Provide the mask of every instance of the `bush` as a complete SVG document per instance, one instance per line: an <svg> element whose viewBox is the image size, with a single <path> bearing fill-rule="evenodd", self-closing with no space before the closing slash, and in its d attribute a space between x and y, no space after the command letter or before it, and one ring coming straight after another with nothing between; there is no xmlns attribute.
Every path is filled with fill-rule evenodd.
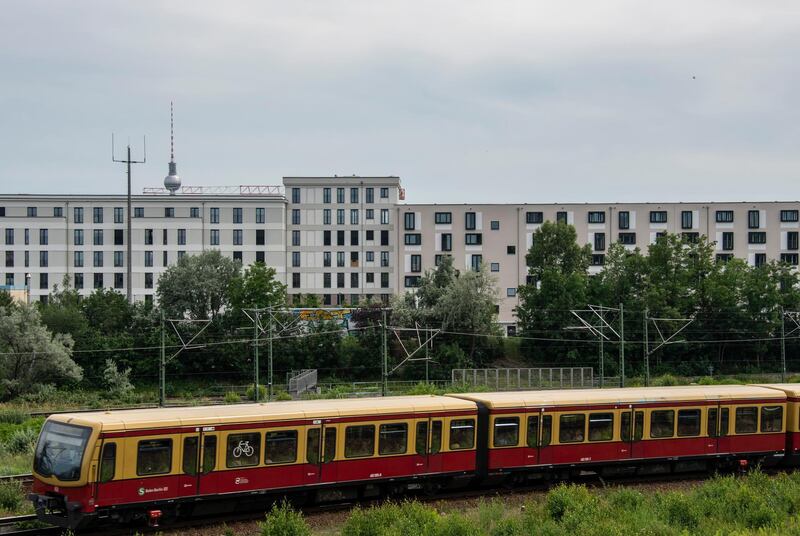
<svg viewBox="0 0 800 536"><path fill-rule="evenodd" d="M9 511L15 511L19 509L22 503L24 492L23 487L20 481L14 480L0 483L0 508Z"/></svg>
<svg viewBox="0 0 800 536"><path fill-rule="evenodd" d="M12 434L6 441L5 446L8 451L13 454L17 454L32 453L39 434L38 430L31 428L21 428Z"/></svg>
<svg viewBox="0 0 800 536"><path fill-rule="evenodd" d="M259 401L267 401L267 388L263 385L259 385ZM255 390L252 385L247 388L246 393L246 399L255 401Z"/></svg>
<svg viewBox="0 0 800 536"><path fill-rule="evenodd" d="M0 410L0 423L17 424L22 424L30 418L29 414L23 410L15 408L8 408L6 409Z"/></svg>
<svg viewBox="0 0 800 536"><path fill-rule="evenodd" d="M278 401L291 401L292 397L288 392L283 390L280 390L276 392L274 400Z"/></svg>
<svg viewBox="0 0 800 536"><path fill-rule="evenodd" d="M596 508L597 499L583 486L561 484L552 490L547 494L546 503L547 511L550 517L554 520L560 522L572 517L584 518L591 514Z"/></svg>
<svg viewBox="0 0 800 536"><path fill-rule="evenodd" d="M111 359L106 359L104 368L102 373L103 383L110 394L114 397L124 397L133 391L134 387L130 381L131 368L119 370L115 362Z"/></svg>
<svg viewBox="0 0 800 536"><path fill-rule="evenodd" d="M311 530L302 515L291 508L288 503L284 502L274 505L268 513L264 522L260 524L261 536L311 536Z"/></svg>
<svg viewBox="0 0 800 536"><path fill-rule="evenodd" d="M676 377L671 374L664 374L653 381L653 386L676 386L681 384Z"/></svg>
<svg viewBox="0 0 800 536"><path fill-rule="evenodd" d="M231 391L225 393L224 398L224 402L227 404L233 404L241 402L241 398L239 394L235 392Z"/></svg>

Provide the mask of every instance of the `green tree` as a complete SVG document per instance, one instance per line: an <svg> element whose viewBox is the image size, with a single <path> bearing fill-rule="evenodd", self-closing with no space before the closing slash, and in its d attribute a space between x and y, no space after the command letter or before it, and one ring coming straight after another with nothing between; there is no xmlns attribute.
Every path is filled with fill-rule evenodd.
<svg viewBox="0 0 800 536"><path fill-rule="evenodd" d="M216 319L225 307L230 304L230 294L231 286L239 273L240 264L224 256L217 250L209 250L197 255L188 255L179 259L177 264L169 267L159 278L157 292L161 307L172 317L198 319Z"/></svg>
<svg viewBox="0 0 800 536"><path fill-rule="evenodd" d="M276 270L271 267L266 267L263 263L257 262L244 270L243 274L232 281L230 287L230 303L237 310L256 308L262 308L285 305L286 301L286 286L276 279Z"/></svg>
<svg viewBox="0 0 800 536"><path fill-rule="evenodd" d="M73 341L69 335L61 334L53 334L42 324L40 314L35 306L22 305L12 308L0 308L0 384L3 388L2 397L8 399L29 391L37 385L46 383L59 384L79 381L82 377L82 370L71 358Z"/></svg>

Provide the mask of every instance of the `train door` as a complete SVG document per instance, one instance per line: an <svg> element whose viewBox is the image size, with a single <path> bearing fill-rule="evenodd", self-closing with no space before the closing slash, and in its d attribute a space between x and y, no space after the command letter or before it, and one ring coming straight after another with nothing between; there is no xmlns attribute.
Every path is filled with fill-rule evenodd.
<svg viewBox="0 0 800 536"><path fill-rule="evenodd" d="M712 407L708 409L707 422L708 447L707 452L712 453L728 453L731 451L730 428L730 409L727 407L722 407L719 402L716 407Z"/></svg>
<svg viewBox="0 0 800 536"><path fill-rule="evenodd" d="M122 477L117 468L122 468L123 466L121 458L124 450L118 442L105 440L100 443L100 452L97 469L95 495L95 503L99 505L116 504L122 497L120 493L121 487L113 479Z"/></svg>
<svg viewBox="0 0 800 536"><path fill-rule="evenodd" d="M442 443L443 423L442 419L428 418L427 432L428 438L427 472L432 473L437 473L441 472L443 467L442 451Z"/></svg>
<svg viewBox="0 0 800 536"><path fill-rule="evenodd" d="M198 478L199 462L200 440L201 433L198 427L194 432L181 435L181 470L176 493L179 496L192 496L198 494Z"/></svg>
<svg viewBox="0 0 800 536"><path fill-rule="evenodd" d="M335 482L337 478L337 467L335 462L337 437L337 426L326 424L320 420L315 420L312 426L306 428L306 461L305 482L309 485L325 482Z"/></svg>
<svg viewBox="0 0 800 536"><path fill-rule="evenodd" d="M213 433L214 427L197 428L194 433L182 434L182 456L178 495L183 496L211 494L217 492L216 479L217 435Z"/></svg>
<svg viewBox="0 0 800 536"><path fill-rule="evenodd" d="M208 427L201 430L200 441L201 446L200 461L197 477L197 491L199 495L215 494L218 490L218 479L219 473L217 469L218 437L213 427Z"/></svg>
<svg viewBox="0 0 800 536"><path fill-rule="evenodd" d="M543 465L552 463L552 426L553 416L546 413L544 407L527 412L526 417L526 424L527 432L526 436L524 465Z"/></svg>
<svg viewBox="0 0 800 536"><path fill-rule="evenodd" d="M636 409L632 404L627 409L621 413L620 423L621 421L620 432L621 441L619 450L620 458L642 458L644 455L644 445L642 440L644 435L644 411Z"/></svg>

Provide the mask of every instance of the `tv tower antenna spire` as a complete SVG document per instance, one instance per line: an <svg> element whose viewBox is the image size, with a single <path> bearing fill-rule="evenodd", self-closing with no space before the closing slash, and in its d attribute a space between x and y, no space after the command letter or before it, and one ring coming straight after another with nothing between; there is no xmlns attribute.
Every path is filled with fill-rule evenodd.
<svg viewBox="0 0 800 536"><path fill-rule="evenodd" d="M170 153L169 172L164 181L165 188L170 192L170 195L175 195L175 192L181 187L181 180L177 173L176 164L174 160L174 126L173 103L171 100L170 105Z"/></svg>
<svg viewBox="0 0 800 536"><path fill-rule="evenodd" d="M126 280L125 285L127 290L126 295L129 303L133 303L132 284L132 208L131 185L131 164L146 163L146 138L143 136L143 159L140 161L131 159L131 146L128 142L126 157L125 159L117 159L115 156L114 134L112 132L112 162L123 163L127 165L127 235L126 239L127 251L127 258L125 263L127 268Z"/></svg>

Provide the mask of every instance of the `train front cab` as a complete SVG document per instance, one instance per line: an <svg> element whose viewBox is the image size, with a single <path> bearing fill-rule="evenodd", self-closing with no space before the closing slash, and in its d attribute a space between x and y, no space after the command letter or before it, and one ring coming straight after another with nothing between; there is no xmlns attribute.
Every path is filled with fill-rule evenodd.
<svg viewBox="0 0 800 536"><path fill-rule="evenodd" d="M489 410L487 478L491 482L519 472L530 478L551 474L565 476L592 467L605 474L684 471L715 467L735 467L739 462L773 464L782 461L784 453L786 403L783 395L765 390L735 386L731 389L678 388L543 392L485 393L452 395L478 402Z"/></svg>
<svg viewBox="0 0 800 536"><path fill-rule="evenodd" d="M28 497L32 502L38 518L43 521L57 526L74 529L86 525L92 519L94 510L93 486L93 475L97 466L99 451L99 427L94 423L67 416L51 416L45 423L38 439L34 453L32 493Z"/></svg>

